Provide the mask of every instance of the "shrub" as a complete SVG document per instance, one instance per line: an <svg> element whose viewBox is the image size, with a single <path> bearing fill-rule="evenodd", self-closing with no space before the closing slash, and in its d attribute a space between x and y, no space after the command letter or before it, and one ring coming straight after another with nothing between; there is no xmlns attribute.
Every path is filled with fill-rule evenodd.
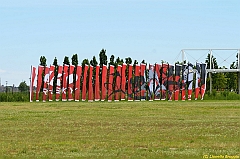
<svg viewBox="0 0 240 159"><path fill-rule="evenodd" d="M17 92L15 93L0 93L0 102L25 102L29 101L29 93L27 92Z"/></svg>

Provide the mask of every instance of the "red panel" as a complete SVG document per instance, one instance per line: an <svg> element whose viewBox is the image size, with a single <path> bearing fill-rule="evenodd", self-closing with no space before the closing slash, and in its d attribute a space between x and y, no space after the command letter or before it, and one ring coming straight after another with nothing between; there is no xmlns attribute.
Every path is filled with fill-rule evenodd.
<svg viewBox="0 0 240 159"><path fill-rule="evenodd" d="M68 73L69 65L64 65L63 69L64 69L63 75L63 79L62 83L63 81L62 88L62 101L67 101L66 97L67 85Z"/></svg>
<svg viewBox="0 0 240 159"><path fill-rule="evenodd" d="M85 101L86 99L86 89L87 77L88 69L88 65L85 65L84 70L83 80L82 91L82 101Z"/></svg>
<svg viewBox="0 0 240 159"><path fill-rule="evenodd" d="M74 79L73 77L74 73L74 65L70 65L69 68L68 84L68 101L72 101L73 99L74 84L73 78Z"/></svg>
<svg viewBox="0 0 240 159"><path fill-rule="evenodd" d="M89 81L88 94L88 101L91 102L93 101L93 92L92 79L93 70L93 66L90 65L89 76Z"/></svg>
<svg viewBox="0 0 240 159"><path fill-rule="evenodd" d="M121 81L121 100L125 100L126 85L126 77L125 73L126 69L126 64L123 64L122 66Z"/></svg>
<svg viewBox="0 0 240 159"><path fill-rule="evenodd" d="M113 84L114 70L114 66L112 65L110 65L109 70L109 74L108 89L108 101L112 101L113 93Z"/></svg>
<svg viewBox="0 0 240 159"><path fill-rule="evenodd" d="M75 101L79 101L80 97L80 83L81 79L82 67L81 66L77 66L76 75L75 91Z"/></svg>
<svg viewBox="0 0 240 159"><path fill-rule="evenodd" d="M175 77L174 82L175 80L174 93L174 100L177 101L178 101L179 97L180 87L180 77L181 69L181 65L177 64L175 64Z"/></svg>
<svg viewBox="0 0 240 159"><path fill-rule="evenodd" d="M133 97L132 86L132 66L131 63L128 67L128 101L133 101Z"/></svg>
<svg viewBox="0 0 240 159"><path fill-rule="evenodd" d="M49 67L45 67L44 72L44 76L45 74L44 78L43 93L43 102L46 102L48 93L49 78Z"/></svg>
<svg viewBox="0 0 240 159"><path fill-rule="evenodd" d="M173 78L174 66L170 65L169 64L168 73L168 100L171 101L172 99L173 94L174 90L174 83Z"/></svg>
<svg viewBox="0 0 240 159"><path fill-rule="evenodd" d="M38 78L37 82L36 97L36 101L39 101L39 96L42 84L42 77L44 66L38 66Z"/></svg>
<svg viewBox="0 0 240 159"><path fill-rule="evenodd" d="M167 84L167 76L168 64L162 64L162 87L161 92L162 96L161 94L161 100L165 100L166 98Z"/></svg>
<svg viewBox="0 0 240 159"><path fill-rule="evenodd" d="M53 90L54 76L54 72L55 66L53 65L50 66L49 77L49 93L48 91L49 95L49 101L50 101L54 100L52 98Z"/></svg>
<svg viewBox="0 0 240 159"><path fill-rule="evenodd" d="M63 68L63 66L58 66L58 73L56 87L56 101L59 101L59 99L61 91L62 76Z"/></svg>
<svg viewBox="0 0 240 159"><path fill-rule="evenodd" d="M104 101L106 99L107 89L106 90L107 86L107 82L106 84L107 76L107 66L105 65L103 65L102 70L102 78L101 93L101 101Z"/></svg>
<svg viewBox="0 0 240 159"><path fill-rule="evenodd" d="M115 91L115 101L119 101L121 97L120 98L121 84L121 75L122 71L121 73L122 66L120 65L117 66L116 74L116 78Z"/></svg>
<svg viewBox="0 0 240 159"><path fill-rule="evenodd" d="M136 65L135 67L134 80L134 100L139 101L140 99L140 65Z"/></svg>
<svg viewBox="0 0 240 159"><path fill-rule="evenodd" d="M98 66L100 65L96 66L96 70L95 83L95 101L99 101L100 100L100 96L99 83L99 74L100 66Z"/></svg>

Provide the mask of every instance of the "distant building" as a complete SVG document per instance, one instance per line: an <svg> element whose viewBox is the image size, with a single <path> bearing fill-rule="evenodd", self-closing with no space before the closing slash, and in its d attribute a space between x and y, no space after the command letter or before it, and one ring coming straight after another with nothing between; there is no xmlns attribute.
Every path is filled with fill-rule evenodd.
<svg viewBox="0 0 240 159"><path fill-rule="evenodd" d="M5 92L6 89L5 89L4 85L1 85L0 88L0 92Z"/></svg>
<svg viewBox="0 0 240 159"><path fill-rule="evenodd" d="M7 90L8 88L7 92L11 93L12 92L19 92L19 91L18 87L8 86L7 85ZM1 85L0 88L0 93L5 92L6 92L6 88L4 85Z"/></svg>

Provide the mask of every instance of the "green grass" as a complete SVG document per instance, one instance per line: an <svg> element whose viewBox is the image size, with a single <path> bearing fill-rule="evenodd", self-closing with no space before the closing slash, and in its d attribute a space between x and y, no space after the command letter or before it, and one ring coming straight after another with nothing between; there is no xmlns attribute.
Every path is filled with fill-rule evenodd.
<svg viewBox="0 0 240 159"><path fill-rule="evenodd" d="M203 155L221 155L240 156L240 101L181 101L175 102L159 101L157 102L96 102L92 103L84 102L73 102L19 103L15 102L7 103L0 103L0 158L199 158L203 158Z"/></svg>

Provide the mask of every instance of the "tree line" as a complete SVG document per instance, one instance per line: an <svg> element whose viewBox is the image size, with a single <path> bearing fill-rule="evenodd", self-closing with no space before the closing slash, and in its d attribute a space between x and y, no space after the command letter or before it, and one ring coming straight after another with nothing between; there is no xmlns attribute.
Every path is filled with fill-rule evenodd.
<svg viewBox="0 0 240 159"><path fill-rule="evenodd" d="M82 74L84 74L84 66L87 65L92 65L93 67L93 81L94 81L96 74L96 66L99 65L100 65L101 68L104 65L108 65L106 66L113 65L115 68L115 72L116 70L116 66L121 65L124 63L128 65L131 64L134 66L138 64L138 61L136 60L133 61L131 57L127 57L124 59L123 59L119 57L115 58L114 54L110 56L109 61L106 53L106 49L102 49L99 54L99 62L96 57L97 56L93 56L91 60L87 59L83 59L81 63L82 69ZM71 63L68 56L65 56L63 62L63 64L70 65L70 64L75 66L79 65L78 56L77 54L73 54L71 58ZM55 66L54 74L55 76L54 80L54 84L53 88L54 88L53 92L55 92L57 76L58 74L58 61L56 57L55 56L53 63L51 64ZM40 59L40 65L43 66L47 66L47 60L45 56L41 56ZM100 84L102 79L101 76L101 72L100 70L99 80ZM75 80L76 66L73 74L74 74L74 82L75 84ZM127 76L128 74L128 68L127 66L126 70ZM145 63L145 59L144 61L143 59L141 63ZM87 82L88 84L88 79Z"/></svg>
<svg viewBox="0 0 240 159"><path fill-rule="evenodd" d="M110 56L109 61L106 53L106 49L102 49L99 54L99 62L96 57L97 56L93 56L91 60L87 59L83 59L81 63L82 69L82 73L84 73L84 66L87 65L92 65L94 69L93 70L93 79L95 79L95 69L98 64L99 64L101 68L103 65L111 65L115 66L120 65L124 63L128 65L132 63L134 67L139 62L136 60L132 60L132 58L131 57L127 57L123 59L119 57L115 58L114 54ZM212 89L214 89L217 91L225 90L232 91L237 91L238 87L238 77L237 73L232 72L229 72L225 73L212 73ZM64 57L63 64L71 65L77 66L79 63L77 54L73 54L71 58L71 64L69 58L70 57L66 56ZM216 58L212 55L212 64L211 68L217 69L226 69L226 67L220 67L218 66ZM55 56L53 63L55 67L55 76L57 76L58 72L58 65L59 65L56 57ZM41 56L40 59L40 65L45 66L47 66L47 60L45 56ZM210 67L210 54L208 54L205 60L205 63L207 63L207 69L209 69ZM230 69L234 69L237 68L237 60L230 65ZM210 79L208 75L207 80L207 92L210 88ZM140 62L143 63L147 64L144 59ZM126 70L126 75L128 75L128 66ZM54 84L56 84L57 77L55 80ZM101 83L101 78L98 80L100 80ZM186 63L186 61L183 62ZM73 71L76 72L76 70ZM99 76L101 77L101 74Z"/></svg>
<svg viewBox="0 0 240 159"><path fill-rule="evenodd" d="M238 73L234 72L227 72L223 73L213 73L211 74L212 78L212 89L216 90L217 91L227 90L230 91L238 92ZM211 69L209 68L216 69L228 69L224 66L222 67L219 67L216 59L212 54L212 58L211 67L210 66L210 54L208 54L206 58L205 63L207 63L207 69ZM238 67L238 55L236 55L236 61L232 62L232 63L229 68L232 69L237 69ZM210 88L210 79L208 75L207 82L207 90L211 89Z"/></svg>

